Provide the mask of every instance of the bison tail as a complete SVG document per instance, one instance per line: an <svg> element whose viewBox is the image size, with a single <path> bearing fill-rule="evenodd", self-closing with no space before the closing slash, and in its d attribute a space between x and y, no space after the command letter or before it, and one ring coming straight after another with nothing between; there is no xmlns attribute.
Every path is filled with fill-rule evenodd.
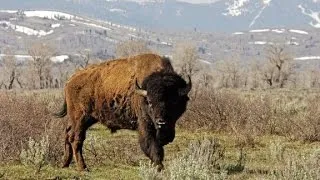
<svg viewBox="0 0 320 180"><path fill-rule="evenodd" d="M53 114L54 116L58 118L62 118L66 116L67 114L67 104L65 100L63 106L59 112Z"/></svg>

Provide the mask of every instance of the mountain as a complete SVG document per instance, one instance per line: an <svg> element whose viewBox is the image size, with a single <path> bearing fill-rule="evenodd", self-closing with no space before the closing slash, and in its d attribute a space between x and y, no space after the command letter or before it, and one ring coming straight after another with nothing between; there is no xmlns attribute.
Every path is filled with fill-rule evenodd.
<svg viewBox="0 0 320 180"><path fill-rule="evenodd" d="M225 32L230 32L261 28L320 28L320 0L222 0L178 0L101 0L31 0L27 1L21 0L12 0L1 4L1 9L41 9L56 10L101 19L144 28L186 30L193 30Z"/></svg>
<svg viewBox="0 0 320 180"><path fill-rule="evenodd" d="M224 33L212 32L208 33L199 31L153 31L137 27L125 25L109 21L104 21L64 12L40 10L0 10L0 59L7 55L5 49L10 47L18 59L29 59L28 50L31 44L42 42L48 43L54 47L57 56L51 60L60 62L66 59L74 61L82 57L84 53L88 52L93 59L109 59L115 56L115 48L121 42L129 40L143 40L151 50L160 54L171 56L177 43L185 42L189 42L196 45L199 55L199 62L209 64L224 59L237 57L245 62L251 59L264 59L265 48L271 45L278 45L285 46L287 51L297 60L301 62L308 61L300 65L308 64L310 59L312 61L319 59L320 35L320 31L294 28L274 28L254 29L230 33ZM317 66L319 64L311 64Z"/></svg>

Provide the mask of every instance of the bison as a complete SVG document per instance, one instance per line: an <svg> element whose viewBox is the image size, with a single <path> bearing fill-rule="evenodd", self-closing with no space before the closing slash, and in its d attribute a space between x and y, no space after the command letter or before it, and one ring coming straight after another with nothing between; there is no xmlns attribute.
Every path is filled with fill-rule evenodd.
<svg viewBox="0 0 320 180"><path fill-rule="evenodd" d="M140 147L146 156L150 158L151 162L155 165L160 172L163 167L164 150L163 146L173 141L175 136L175 124L179 117L185 112L188 100L188 93L191 89L191 80L188 76L188 83L179 75L174 71L169 59L155 54L143 54L126 58L108 61L90 66L73 74L67 82L64 89L65 98L62 110L55 115L60 118L68 115L69 119L65 131L65 137L63 167L68 167L74 155L77 166L79 170L85 170L86 168L82 153L83 144L86 136L86 130L95 123L99 122L108 127L112 133L120 129L138 130Z"/></svg>

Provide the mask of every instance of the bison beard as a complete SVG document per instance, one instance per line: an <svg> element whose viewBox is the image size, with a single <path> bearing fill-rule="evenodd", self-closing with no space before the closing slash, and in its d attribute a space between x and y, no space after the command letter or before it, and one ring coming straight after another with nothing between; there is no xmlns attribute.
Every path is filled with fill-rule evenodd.
<svg viewBox="0 0 320 180"><path fill-rule="evenodd" d="M158 143L162 146L166 145L174 140L175 134L175 129L160 129L158 131L157 129L156 135L156 139L160 142Z"/></svg>
<svg viewBox="0 0 320 180"><path fill-rule="evenodd" d="M149 157L153 164L156 165L159 171L163 168L164 151L163 146L173 141L175 136L175 124L179 117L185 112L187 103L189 99L187 95L191 88L191 81L189 76L189 83L174 72L169 60L154 54L146 54L123 59L121 59L90 66L83 70L76 72L65 85L65 103L61 112L56 114L57 117L69 116L68 122L65 131L65 147L63 167L68 167L71 161L73 155L80 171L87 168L82 155L82 148L85 138L86 130L92 125L99 122L107 126L113 132L122 129L138 130L140 146L145 155ZM142 87L138 86L140 80Z"/></svg>

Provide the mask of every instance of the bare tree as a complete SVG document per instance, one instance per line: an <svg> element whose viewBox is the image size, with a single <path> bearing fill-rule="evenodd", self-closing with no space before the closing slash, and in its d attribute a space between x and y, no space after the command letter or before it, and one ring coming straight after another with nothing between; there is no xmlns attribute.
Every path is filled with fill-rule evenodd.
<svg viewBox="0 0 320 180"><path fill-rule="evenodd" d="M118 45L116 48L116 57L120 58L122 57L126 57L140 54L144 53L148 53L152 51L147 47L147 46L146 42L138 40L128 40L130 41L125 41L119 44Z"/></svg>
<svg viewBox="0 0 320 180"><path fill-rule="evenodd" d="M19 79L20 75L20 73L18 67L18 63L16 58L11 50L7 48L7 49L3 50L5 55L2 60L4 70L2 76L4 78L2 83L0 87L0 89L2 85L6 89L12 89L14 86L15 81L22 89L22 85Z"/></svg>
<svg viewBox="0 0 320 180"><path fill-rule="evenodd" d="M50 67L51 69L52 62L50 59L55 53L55 51L53 47L47 44L43 43L35 43L29 48L28 52L29 54L32 58L32 62L30 63L37 77L36 76L40 89L42 89L48 87L48 82L46 81L50 80L50 75L51 77L50 71Z"/></svg>
<svg viewBox="0 0 320 180"><path fill-rule="evenodd" d="M264 67L264 70L262 71L263 77L263 79L269 86L274 87L278 87L283 88L289 79L289 78L293 73L293 66L292 61L293 63L293 58L289 56L289 54L285 51L284 47L282 47L271 45L266 50L266 56L267 62Z"/></svg>
<svg viewBox="0 0 320 180"><path fill-rule="evenodd" d="M90 62L91 58L91 50L89 49L85 49L82 51L78 51L80 55L80 58L77 65L78 66L81 68L84 68L88 66Z"/></svg>
<svg viewBox="0 0 320 180"><path fill-rule="evenodd" d="M314 88L319 87L320 83L320 70L317 68L313 67L312 69L308 70L309 82L310 82L309 86L312 88Z"/></svg>
<svg viewBox="0 0 320 180"><path fill-rule="evenodd" d="M261 85L261 63L260 63L256 60L252 60L249 65L249 74L250 74L249 78L250 80L250 84L251 88L255 89L260 87Z"/></svg>
<svg viewBox="0 0 320 180"><path fill-rule="evenodd" d="M196 74L199 70L199 65L198 58L199 60L198 53L196 46L190 43L179 43L175 46L174 50L173 59L174 64L176 67L179 73L184 76L189 76L191 77Z"/></svg>
<svg viewBox="0 0 320 180"><path fill-rule="evenodd" d="M246 80L246 78L242 78L243 74L240 67L240 62L238 58L231 58L233 59L228 59L221 61L217 64L217 68L221 75L221 79L222 87L229 88L238 88L240 85L241 84L241 80Z"/></svg>

